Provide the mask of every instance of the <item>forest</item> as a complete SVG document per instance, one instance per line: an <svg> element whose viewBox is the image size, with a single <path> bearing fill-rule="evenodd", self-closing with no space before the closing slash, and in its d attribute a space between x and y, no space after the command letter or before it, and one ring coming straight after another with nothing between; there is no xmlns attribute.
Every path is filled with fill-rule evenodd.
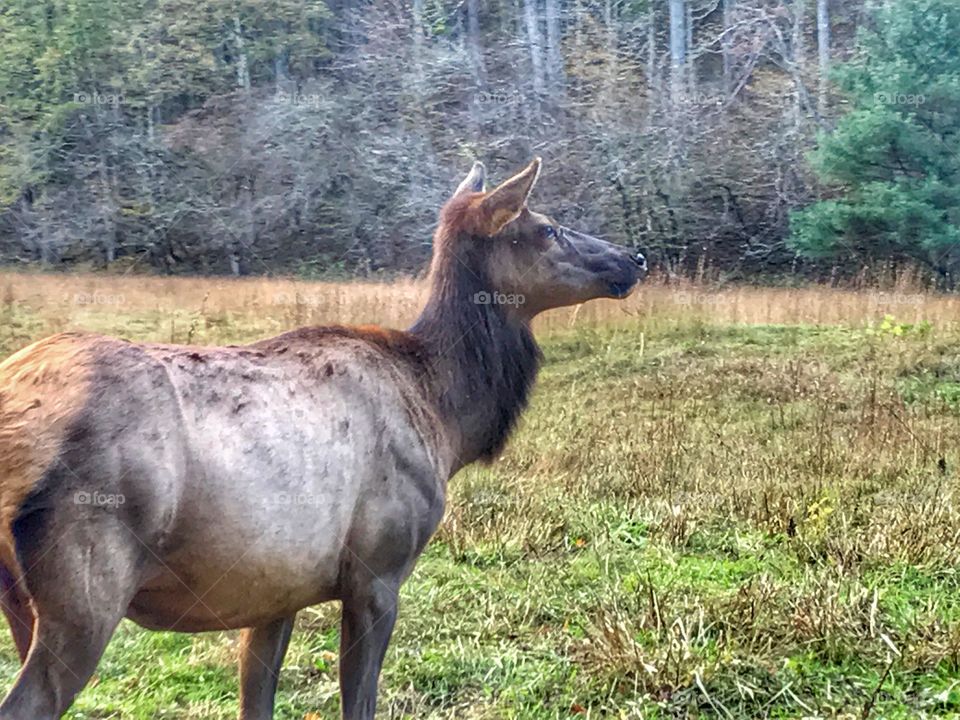
<svg viewBox="0 0 960 720"><path fill-rule="evenodd" d="M960 7L952 0L330 0L4 0L0 16L0 262L14 267L168 274L287 275L303 277L388 276L419 271L428 259L437 210L475 158L501 179L541 154L546 171L536 201L562 221L644 251L661 274L741 280L877 278L909 268L938 288L955 286L960 258Z"/></svg>

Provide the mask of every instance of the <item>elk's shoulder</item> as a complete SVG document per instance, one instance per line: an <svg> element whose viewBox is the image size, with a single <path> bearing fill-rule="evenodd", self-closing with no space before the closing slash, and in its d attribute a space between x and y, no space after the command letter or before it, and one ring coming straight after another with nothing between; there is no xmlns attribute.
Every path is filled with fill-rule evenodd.
<svg viewBox="0 0 960 720"><path fill-rule="evenodd" d="M353 326L332 325L299 328L280 335L260 341L248 346L269 354L294 354L298 353L310 355L335 348L347 351L359 352L366 349L390 359L420 364L424 358L424 349L419 340L410 333L373 325Z"/></svg>

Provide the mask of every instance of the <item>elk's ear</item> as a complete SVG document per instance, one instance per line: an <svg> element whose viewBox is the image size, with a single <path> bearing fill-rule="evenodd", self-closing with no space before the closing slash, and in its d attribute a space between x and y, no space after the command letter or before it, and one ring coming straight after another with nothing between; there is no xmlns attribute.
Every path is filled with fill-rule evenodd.
<svg viewBox="0 0 960 720"><path fill-rule="evenodd" d="M539 176L541 167L541 157L536 157L523 171L499 185L484 198L481 204L486 218L486 234L491 236L497 234L509 223L517 218L526 205L527 200Z"/></svg>
<svg viewBox="0 0 960 720"><path fill-rule="evenodd" d="M485 187L485 168L482 162L476 161L468 174L460 184L454 194L455 196L465 192L483 192Z"/></svg>

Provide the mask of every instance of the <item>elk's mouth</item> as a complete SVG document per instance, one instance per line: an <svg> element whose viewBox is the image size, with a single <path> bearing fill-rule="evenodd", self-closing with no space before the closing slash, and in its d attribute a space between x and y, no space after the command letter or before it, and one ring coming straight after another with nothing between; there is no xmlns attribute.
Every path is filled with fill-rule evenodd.
<svg viewBox="0 0 960 720"><path fill-rule="evenodd" d="M626 298L647 274L647 263L643 253L565 228L561 228L561 236L576 259L572 262L593 276L592 286L597 296L618 299Z"/></svg>
<svg viewBox="0 0 960 720"><path fill-rule="evenodd" d="M609 282L609 293L612 298L619 299L623 299L629 296L637 285L639 277L635 275L631 280Z"/></svg>
<svg viewBox="0 0 960 720"><path fill-rule="evenodd" d="M630 295L646 273L646 261L642 259L642 254L635 257L627 257L621 258L615 271L608 276L607 283L609 296L616 299L623 299Z"/></svg>
<svg viewBox="0 0 960 720"><path fill-rule="evenodd" d="M647 274L647 260L640 251L621 259L621 265L618 272L619 277L608 282L611 297L621 300L629 295L637 285Z"/></svg>

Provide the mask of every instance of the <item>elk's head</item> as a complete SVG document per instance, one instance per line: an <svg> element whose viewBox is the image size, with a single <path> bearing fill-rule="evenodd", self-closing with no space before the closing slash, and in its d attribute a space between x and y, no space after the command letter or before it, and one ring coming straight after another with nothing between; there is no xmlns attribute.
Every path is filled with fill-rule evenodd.
<svg viewBox="0 0 960 720"><path fill-rule="evenodd" d="M524 170L491 190L485 191L485 166L477 162L442 211L435 263L459 263L483 279L485 296L479 301L504 302L510 311L527 320L543 310L580 303L597 298L625 298L646 274L647 266L642 254L560 225L548 216L528 209L527 201L540 173L541 159L536 157Z"/></svg>

